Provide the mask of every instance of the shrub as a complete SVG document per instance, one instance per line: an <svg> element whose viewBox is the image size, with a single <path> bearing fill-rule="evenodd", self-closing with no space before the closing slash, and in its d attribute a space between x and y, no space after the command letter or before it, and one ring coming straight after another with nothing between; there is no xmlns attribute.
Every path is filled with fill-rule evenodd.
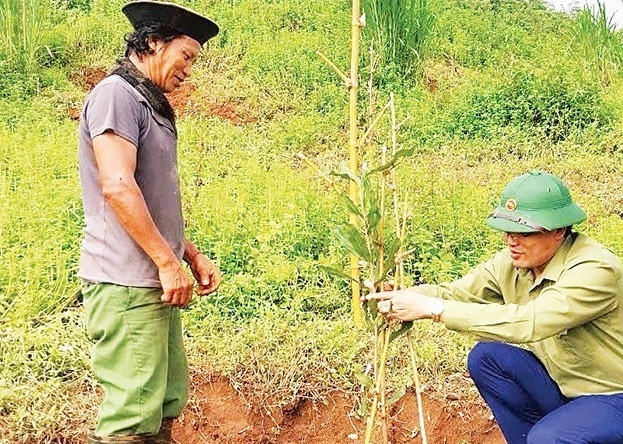
<svg viewBox="0 0 623 444"><path fill-rule="evenodd" d="M567 45L561 43L561 24L564 20L562 15L548 10L541 1L507 0L494 0L490 1L468 0L449 2L441 0L436 10L438 18L432 51L436 57L448 57L462 66L477 69L495 66L505 69L517 59L526 59L535 60L542 56L549 57L563 50Z"/></svg>
<svg viewBox="0 0 623 444"><path fill-rule="evenodd" d="M556 72L538 75L533 72L520 71L514 74L509 80L495 87L480 86L472 90L468 90L465 95L459 98L449 112L444 126L446 132L455 136L466 137L490 138L504 133L506 127L514 127L529 134L542 135L553 142L563 141L573 134L589 128L608 129L611 119L611 113L603 106L599 86L589 84L577 85L572 78Z"/></svg>

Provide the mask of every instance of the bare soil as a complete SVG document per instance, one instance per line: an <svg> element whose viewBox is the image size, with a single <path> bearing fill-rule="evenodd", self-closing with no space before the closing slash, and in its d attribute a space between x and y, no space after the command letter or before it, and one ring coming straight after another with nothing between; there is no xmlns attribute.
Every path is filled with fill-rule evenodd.
<svg viewBox="0 0 623 444"><path fill-rule="evenodd" d="M194 374L190 403L174 426L173 438L177 443L190 444L287 444L302 443L313 444L362 443L365 430L365 420L354 415L356 399L340 393L329 394L324 401L301 400L282 409L261 409L247 402L242 394L237 391L227 379L219 377L207 377ZM429 444L501 444L505 442L497 426L486 407L472 402L463 403L455 399L439 399L424 393L423 398L426 437ZM393 444L422 443L422 434L419 426L417 402L414 393L408 393L400 400L393 404L389 412L388 441ZM381 442L380 436L376 436L374 442Z"/></svg>
<svg viewBox="0 0 623 444"><path fill-rule="evenodd" d="M228 121L233 125L238 126L255 121L254 117L247 116L243 110L242 104L230 99L222 100L212 97L195 94L195 86L191 83L183 83L178 89L173 92L166 95L171 105L175 110L178 117L192 113L196 111ZM75 72L72 77L72 81L86 92L91 90L105 77L106 73L104 70L85 67ZM80 110L76 108L69 108L66 113L74 120L78 120L80 116Z"/></svg>

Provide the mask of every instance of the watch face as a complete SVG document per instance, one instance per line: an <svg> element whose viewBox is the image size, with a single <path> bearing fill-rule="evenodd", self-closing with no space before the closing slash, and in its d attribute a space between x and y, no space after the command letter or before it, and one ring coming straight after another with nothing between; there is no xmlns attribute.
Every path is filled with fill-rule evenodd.
<svg viewBox="0 0 623 444"><path fill-rule="evenodd" d="M444 311L444 305L443 301L441 299L437 300L436 300L431 312L431 317L434 322L441 322L441 317Z"/></svg>
<svg viewBox="0 0 623 444"><path fill-rule="evenodd" d="M442 300L437 300L432 310L432 314L436 315L440 315L443 313L444 309L444 305Z"/></svg>

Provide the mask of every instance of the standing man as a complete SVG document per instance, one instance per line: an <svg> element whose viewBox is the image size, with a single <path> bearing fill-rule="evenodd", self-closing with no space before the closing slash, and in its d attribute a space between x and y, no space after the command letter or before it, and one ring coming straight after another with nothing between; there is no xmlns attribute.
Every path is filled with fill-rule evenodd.
<svg viewBox="0 0 623 444"><path fill-rule="evenodd" d="M134 32L126 36L126 53L87 97L81 116L79 131L79 164L86 225L84 231L79 276L85 281L83 293L88 335L95 341L92 353L92 367L104 390L104 400L100 407L96 429L88 439L89 444L116 443L171 443L171 425L186 403L189 385L187 364L183 344L180 310L191 301L194 283L182 265L182 259L188 264L197 283L197 294L207 295L217 290L221 279L220 271L184 234L177 161L177 131L174 112L164 94L174 91L190 76L192 67L204 43L218 33L219 28L213 21L193 11L171 3L134 0L121 9L134 27Z"/></svg>
<svg viewBox="0 0 623 444"><path fill-rule="evenodd" d="M584 211L573 202L568 189L558 177L544 172L534 171L515 178L504 190L499 205L487 218L488 225L501 232L508 247L477 267L461 279L440 285L425 285L397 291L371 294L366 298L378 300L378 310L390 319L409 321L428 318L443 323L448 329L469 333L481 340L468 355L468 368L477 388L491 409L505 437L510 444L623 443L623 268L618 258L603 246L590 238L572 231L570 227L586 219ZM507 343L523 344L518 347Z"/></svg>

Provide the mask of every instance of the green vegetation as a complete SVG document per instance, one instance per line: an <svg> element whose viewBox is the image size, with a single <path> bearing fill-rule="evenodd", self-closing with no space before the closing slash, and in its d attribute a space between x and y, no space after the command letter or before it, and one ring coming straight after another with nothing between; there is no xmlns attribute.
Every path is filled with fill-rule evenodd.
<svg viewBox="0 0 623 444"><path fill-rule="evenodd" d="M192 365L233 378L252 400L284 405L294 397L320 397L332 388L362 393L356 377L372 360L372 337L351 325L349 281L328 273L325 267L346 269L348 257L334 229L348 220L349 209L315 172L295 155L301 152L328 174L347 158L347 90L314 51L320 51L345 70L349 62L350 3L343 0L308 1L300 0L189 0L182 3L214 16L224 30L199 59L192 78L193 92L179 109L181 181L189 237L218 261L225 277L217 296L196 301L184 312ZM405 2L413 7L424 5L435 23L420 36L427 50L397 51L408 60L383 60L383 66L371 67L369 45L375 31L367 29L362 43L361 126L366 128L393 91L399 125L397 146L414 152L399 163L395 172L404 200L413 207L402 249L414 252L404 259L406 285L455 279L501 246L501 238L483 223L506 181L532 168L546 169L563 177L590 218L578 228L622 255L623 85L621 32L612 30L603 14L595 18L581 11L570 17L548 11L539 0L432 0ZM88 365L89 344L82 326L77 270L82 224L82 211L76 159L77 123L72 117L88 90L87 74L107 68L122 51L127 24L119 10L123 0L0 0L0 375L0 443L51 442L54 435L68 440L83 435L95 414L98 396ZM412 329L422 379L439 388L442 377L462 371L471 340L423 322ZM406 344L399 338L389 347L390 389L413 383ZM382 122L371 136L373 148L361 155L365 163L377 159L388 125ZM402 77L388 73L391 62L407 68ZM372 75L373 95L364 86Z"/></svg>
<svg viewBox="0 0 623 444"><path fill-rule="evenodd" d="M600 74L600 80L605 85L610 83L612 75L616 75L623 62L623 54L620 42L620 38L615 31L615 27L610 17L607 16L605 5L600 3L595 11L587 8L579 11L575 20L575 25L572 31L573 40L585 58L585 63L590 66L597 69Z"/></svg>
<svg viewBox="0 0 623 444"><path fill-rule="evenodd" d="M414 77L427 55L430 43L430 36L435 25L435 18L428 0L368 0L363 2L363 9L369 18L370 24L365 29L372 43L372 50L378 52L378 59L374 62L382 77L396 77L405 79Z"/></svg>

